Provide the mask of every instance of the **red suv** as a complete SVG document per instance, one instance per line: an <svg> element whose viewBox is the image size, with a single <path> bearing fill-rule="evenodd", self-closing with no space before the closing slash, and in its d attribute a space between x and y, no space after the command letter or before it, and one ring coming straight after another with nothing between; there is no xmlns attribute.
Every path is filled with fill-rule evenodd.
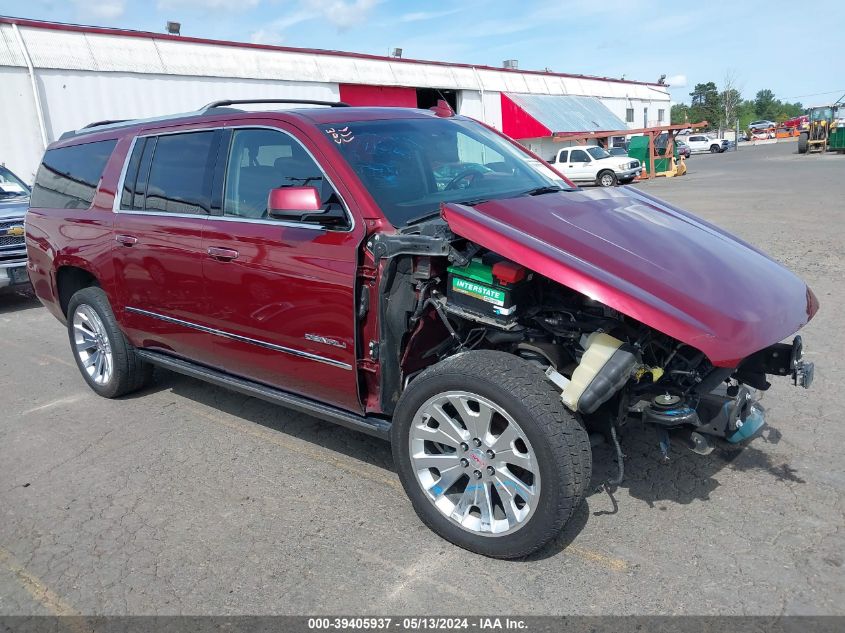
<svg viewBox="0 0 845 633"><path fill-rule="evenodd" d="M195 113L151 120L101 123L66 135L48 148L38 173L26 222L29 276L41 301L68 328L71 350L88 385L103 397L118 397L143 387L155 364L390 440L399 476L420 518L442 537L473 551L500 558L525 556L556 535L589 490L592 464L589 432L604 433L614 444L622 473L618 430L634 418L656 428L664 452L671 432L704 454L719 440L737 443L752 436L765 422L753 390L768 388L767 374L790 376L797 385L809 386L813 367L801 359L801 339L779 344L814 316L819 303L804 282L750 245L689 214L633 188L580 190L527 150L494 130L442 107L434 111L364 108L305 101L308 108L265 112L243 112L227 100Z"/></svg>

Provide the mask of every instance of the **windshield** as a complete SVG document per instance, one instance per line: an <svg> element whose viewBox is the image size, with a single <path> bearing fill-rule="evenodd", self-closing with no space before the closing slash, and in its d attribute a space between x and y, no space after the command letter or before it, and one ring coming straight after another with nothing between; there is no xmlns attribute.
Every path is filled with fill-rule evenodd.
<svg viewBox="0 0 845 633"><path fill-rule="evenodd" d="M4 198L25 196L29 196L29 187L21 180L5 167L0 166L0 197Z"/></svg>
<svg viewBox="0 0 845 633"><path fill-rule="evenodd" d="M611 155L605 150L596 146L587 148L587 151L593 159L599 160L606 158Z"/></svg>
<svg viewBox="0 0 845 633"><path fill-rule="evenodd" d="M474 203L484 200L541 192L548 188L567 188L565 182L553 178L554 172L491 131L474 122L456 119L415 118L352 122L337 124L323 131L334 140L340 153L356 173L392 224L399 227L438 213L441 203L455 202Z"/></svg>

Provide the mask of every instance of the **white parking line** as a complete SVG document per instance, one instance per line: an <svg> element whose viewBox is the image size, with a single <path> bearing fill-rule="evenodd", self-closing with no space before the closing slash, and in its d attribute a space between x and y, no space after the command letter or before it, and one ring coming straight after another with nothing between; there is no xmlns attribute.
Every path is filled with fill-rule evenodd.
<svg viewBox="0 0 845 633"><path fill-rule="evenodd" d="M83 393L58 399L45 404L40 405L22 412L20 415L26 415L62 405L72 404L85 398L88 394Z"/></svg>

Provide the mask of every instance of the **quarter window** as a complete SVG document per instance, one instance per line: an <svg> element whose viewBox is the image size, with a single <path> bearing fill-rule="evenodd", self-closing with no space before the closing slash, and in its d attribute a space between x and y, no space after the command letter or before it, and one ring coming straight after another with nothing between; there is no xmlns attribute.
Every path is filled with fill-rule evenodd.
<svg viewBox="0 0 845 633"><path fill-rule="evenodd" d="M323 205L340 204L340 200L321 169L299 142L283 131L264 129L240 129L233 132L225 178L223 212L225 216L248 219L269 219L267 204L270 191L275 188L302 186L315 186L320 192Z"/></svg>
<svg viewBox="0 0 845 633"><path fill-rule="evenodd" d="M105 166L116 144L114 139L52 149L47 151L37 173L31 199L31 206L37 208L59 208L86 209L90 207Z"/></svg>

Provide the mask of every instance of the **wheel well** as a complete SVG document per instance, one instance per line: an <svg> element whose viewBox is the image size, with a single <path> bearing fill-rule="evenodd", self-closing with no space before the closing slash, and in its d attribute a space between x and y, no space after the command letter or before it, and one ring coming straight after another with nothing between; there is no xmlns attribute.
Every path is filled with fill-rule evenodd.
<svg viewBox="0 0 845 633"><path fill-rule="evenodd" d="M59 269L57 275L57 286L61 309L63 314L67 315L68 304L72 296L78 291L84 288L94 286L99 286L98 280L89 272L81 268L70 266L64 266Z"/></svg>
<svg viewBox="0 0 845 633"><path fill-rule="evenodd" d="M607 173L614 174L615 176L615 172L611 169L607 168L603 168L605 169L601 169L598 173L597 176L601 176L603 174Z"/></svg>

